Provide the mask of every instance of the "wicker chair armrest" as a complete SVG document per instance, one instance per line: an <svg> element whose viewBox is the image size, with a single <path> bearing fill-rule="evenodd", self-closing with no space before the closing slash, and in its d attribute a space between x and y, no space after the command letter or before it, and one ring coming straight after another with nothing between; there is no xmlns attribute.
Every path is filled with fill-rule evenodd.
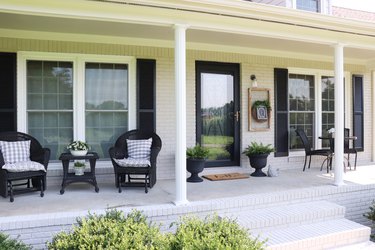
<svg viewBox="0 0 375 250"><path fill-rule="evenodd" d="M127 153L122 150L121 148L115 147L111 147L109 150L109 152L110 158L117 159L122 159L126 157L127 157Z"/></svg>
<svg viewBox="0 0 375 250"><path fill-rule="evenodd" d="M30 158L33 162L34 161L41 163L45 168L47 170L48 165L50 157L50 149L48 148L41 148L39 151L35 152L31 155L30 154Z"/></svg>
<svg viewBox="0 0 375 250"><path fill-rule="evenodd" d="M156 160L159 153L161 149L160 147L153 147L152 149L151 147L151 151L150 160L151 162L155 162L156 164Z"/></svg>
<svg viewBox="0 0 375 250"><path fill-rule="evenodd" d="M0 149L0 170L4 164L5 164L2 152L1 151Z"/></svg>

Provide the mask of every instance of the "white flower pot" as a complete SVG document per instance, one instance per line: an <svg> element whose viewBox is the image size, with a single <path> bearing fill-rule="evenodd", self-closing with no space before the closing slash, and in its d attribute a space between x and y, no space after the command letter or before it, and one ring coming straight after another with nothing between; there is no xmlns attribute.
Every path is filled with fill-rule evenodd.
<svg viewBox="0 0 375 250"><path fill-rule="evenodd" d="M88 150L70 150L70 153L74 156L85 156L87 154Z"/></svg>
<svg viewBox="0 0 375 250"><path fill-rule="evenodd" d="M75 175L79 176L84 175L84 173L85 167L74 167L75 173Z"/></svg>

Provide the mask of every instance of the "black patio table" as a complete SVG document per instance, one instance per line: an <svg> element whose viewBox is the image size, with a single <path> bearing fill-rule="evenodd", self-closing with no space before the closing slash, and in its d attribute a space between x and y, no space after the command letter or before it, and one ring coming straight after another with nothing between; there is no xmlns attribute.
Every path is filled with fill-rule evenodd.
<svg viewBox="0 0 375 250"><path fill-rule="evenodd" d="M64 194L65 190L65 187L70 184L76 182L85 182L90 184L94 186L95 188L95 192L99 192L99 188L97 184L96 178L95 171L96 160L100 158L96 152L88 152L86 155L82 156L75 156L70 153L62 153L58 159L62 161L63 169L63 176L62 187L60 191L60 194ZM76 175L73 173L69 173L69 162L75 160L89 160L90 166L90 172L85 172L84 175Z"/></svg>
<svg viewBox="0 0 375 250"><path fill-rule="evenodd" d="M335 148L334 144L335 138L330 136L331 137L323 136L319 136L318 138L322 140L329 140L329 145L330 149L334 154L334 148ZM345 135L344 140L356 140L357 138L357 136L346 136ZM347 157L344 156L344 158L345 158L347 162L351 169L351 165ZM344 170L346 171L346 169L344 166ZM344 164L345 166L345 161Z"/></svg>

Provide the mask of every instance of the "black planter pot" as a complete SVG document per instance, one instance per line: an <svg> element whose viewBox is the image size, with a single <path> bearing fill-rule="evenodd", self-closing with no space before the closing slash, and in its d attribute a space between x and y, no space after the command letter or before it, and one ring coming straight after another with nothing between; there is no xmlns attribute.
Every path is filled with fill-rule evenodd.
<svg viewBox="0 0 375 250"><path fill-rule="evenodd" d="M249 159L251 167L255 169L255 172L252 173L251 176L258 177L268 176L263 172L262 173L262 168L264 168L267 164L267 160L269 153L265 153L267 154L262 154L249 156Z"/></svg>
<svg viewBox="0 0 375 250"><path fill-rule="evenodd" d="M187 171L191 173L191 175L188 179L187 177L187 182L201 182L204 180L197 175L202 172L204 168L205 160L206 159L187 159Z"/></svg>

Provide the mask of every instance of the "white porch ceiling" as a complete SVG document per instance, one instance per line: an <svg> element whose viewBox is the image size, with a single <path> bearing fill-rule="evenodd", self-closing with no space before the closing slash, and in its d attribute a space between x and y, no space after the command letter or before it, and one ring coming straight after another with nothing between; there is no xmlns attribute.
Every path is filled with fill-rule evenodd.
<svg viewBox="0 0 375 250"><path fill-rule="evenodd" d="M67 34L102 36L107 36L117 38L148 39L151 47L155 40L165 41L165 46L169 47L173 46L174 32L172 25L159 26L155 25L95 20L46 16L30 15L11 13L0 13L0 29L39 32L49 32ZM273 53L277 56L291 54L295 56L299 54L309 56L326 58L333 57L333 49L330 45L299 41L269 37L264 37L257 35L251 35L251 29L248 34L244 34L205 30L193 28L187 30L187 38L188 46L199 49L200 45L205 45L204 49L218 50L222 51L224 46L229 51L234 50L239 51L243 50L246 53L264 53L268 55ZM345 47L345 60L366 61L375 60L375 50L359 48ZM50 39L48 36L42 39Z"/></svg>

